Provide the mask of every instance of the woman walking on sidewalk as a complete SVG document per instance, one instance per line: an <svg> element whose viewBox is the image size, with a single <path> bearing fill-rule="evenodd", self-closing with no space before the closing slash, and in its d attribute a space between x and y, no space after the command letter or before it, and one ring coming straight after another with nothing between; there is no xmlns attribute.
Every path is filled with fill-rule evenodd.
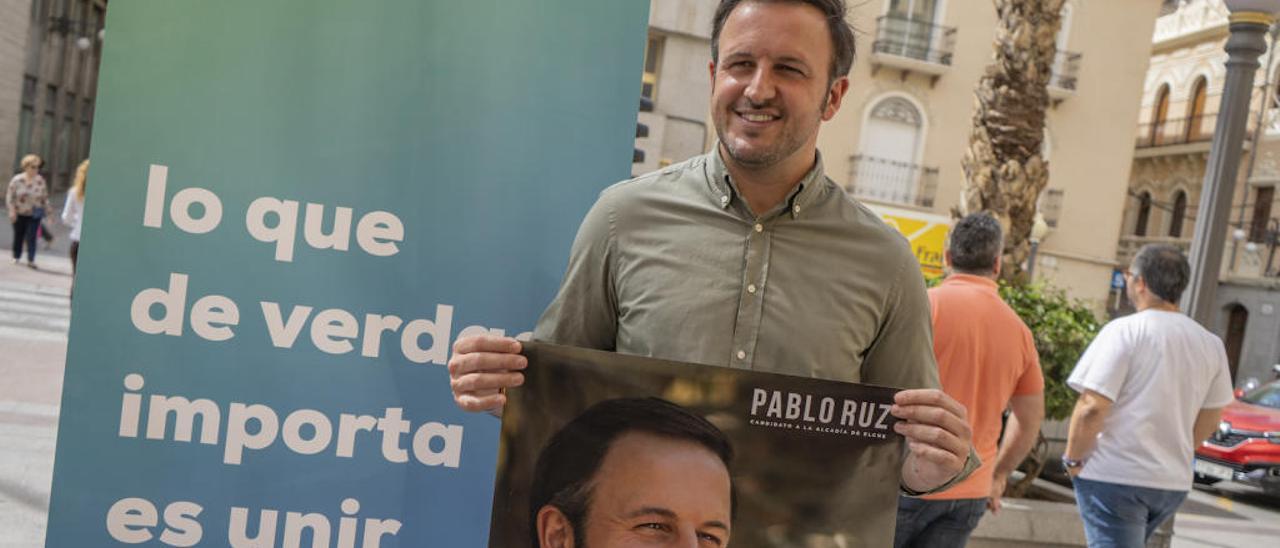
<svg viewBox="0 0 1280 548"><path fill-rule="evenodd" d="M83 213L85 190L89 160L85 159L76 169L73 186L67 196L61 218L62 222L71 228L69 236L70 241L69 256L71 261L73 278L75 273L81 232Z"/></svg>
<svg viewBox="0 0 1280 548"><path fill-rule="evenodd" d="M16 175L10 180L6 194L6 205L9 219L13 226L13 258L15 265L19 262L24 244L26 247L29 268L36 268L35 261L37 232L43 217L49 206L47 185L37 170L42 162L38 155L28 154L22 158L20 164L23 172Z"/></svg>

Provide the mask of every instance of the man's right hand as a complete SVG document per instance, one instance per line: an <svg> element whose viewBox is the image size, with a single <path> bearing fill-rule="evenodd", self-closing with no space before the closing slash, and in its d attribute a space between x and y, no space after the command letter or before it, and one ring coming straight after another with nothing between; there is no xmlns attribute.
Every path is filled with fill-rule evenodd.
<svg viewBox="0 0 1280 548"><path fill-rule="evenodd" d="M505 390L522 384L524 379L521 371L527 367L527 359L519 353L522 347L519 341L513 338L482 335L459 338L453 346L453 354L448 364L452 392L456 404L465 411L477 412L488 411L500 414L506 402Z"/></svg>
<svg viewBox="0 0 1280 548"><path fill-rule="evenodd" d="M993 514L998 514L1002 507L1002 498L1007 485L1007 475L995 474L992 485L986 505L987 509Z"/></svg>

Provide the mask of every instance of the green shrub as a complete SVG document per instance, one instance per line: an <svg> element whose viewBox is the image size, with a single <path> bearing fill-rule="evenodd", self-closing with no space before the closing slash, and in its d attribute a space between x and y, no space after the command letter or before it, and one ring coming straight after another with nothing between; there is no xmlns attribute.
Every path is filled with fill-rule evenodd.
<svg viewBox="0 0 1280 548"><path fill-rule="evenodd" d="M1066 381L1078 360L1100 329L1100 324L1089 307L1080 301L1069 299L1062 290L1039 283L1017 286L1001 282L1000 295L1018 314L1033 334L1045 382L1045 420L1060 420L1070 417L1077 394L1067 386Z"/></svg>

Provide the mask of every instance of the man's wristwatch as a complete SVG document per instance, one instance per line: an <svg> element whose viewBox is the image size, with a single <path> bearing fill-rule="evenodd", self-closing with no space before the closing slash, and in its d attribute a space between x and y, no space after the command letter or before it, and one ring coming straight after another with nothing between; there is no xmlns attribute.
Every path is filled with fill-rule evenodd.
<svg viewBox="0 0 1280 548"><path fill-rule="evenodd" d="M1079 468L1083 466L1085 462L1085 459L1073 459L1069 458L1066 454L1062 454L1061 461L1064 467L1069 470Z"/></svg>

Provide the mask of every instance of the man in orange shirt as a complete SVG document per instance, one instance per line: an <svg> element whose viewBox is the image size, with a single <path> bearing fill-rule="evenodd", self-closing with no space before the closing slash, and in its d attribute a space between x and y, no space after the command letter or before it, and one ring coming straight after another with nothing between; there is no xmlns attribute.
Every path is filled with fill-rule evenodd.
<svg viewBox="0 0 1280 548"><path fill-rule="evenodd" d="M901 496L897 521L895 548L916 547L942 548L963 546L987 508L998 513L1007 477L1032 447L1044 414L1043 379L1031 332L1011 308L999 298L997 282L1003 243L1000 223L988 214L978 213L964 217L953 226L944 258L952 273L938 286L929 290L935 350L943 391L967 407L974 445L983 464L968 479L943 492L918 498ZM1001 417L1007 407L1010 411L1004 438L1001 443Z"/></svg>

